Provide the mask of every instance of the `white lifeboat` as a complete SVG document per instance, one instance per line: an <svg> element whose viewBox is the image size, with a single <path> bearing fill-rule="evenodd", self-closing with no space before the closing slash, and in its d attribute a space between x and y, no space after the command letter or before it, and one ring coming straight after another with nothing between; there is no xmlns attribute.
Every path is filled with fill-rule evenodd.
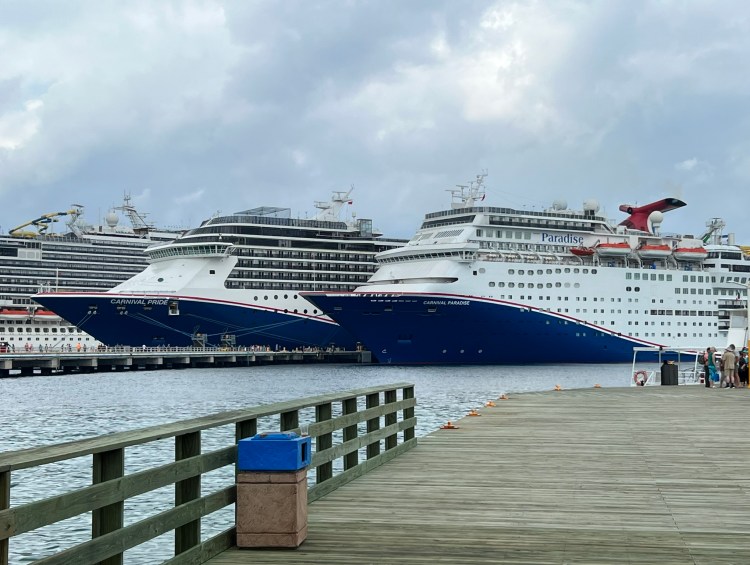
<svg viewBox="0 0 750 565"><path fill-rule="evenodd" d="M638 247L637 252L640 257L648 259L659 259L668 257L672 252L672 248L666 244L644 244Z"/></svg>
<svg viewBox="0 0 750 565"><path fill-rule="evenodd" d="M631 246L626 242L617 242L613 243L607 242L596 244L595 249L600 256L615 256L620 257L629 255L631 252Z"/></svg>
<svg viewBox="0 0 750 565"><path fill-rule="evenodd" d="M677 247L674 251L674 256L677 260L686 261L702 261L707 257L708 253L704 247Z"/></svg>

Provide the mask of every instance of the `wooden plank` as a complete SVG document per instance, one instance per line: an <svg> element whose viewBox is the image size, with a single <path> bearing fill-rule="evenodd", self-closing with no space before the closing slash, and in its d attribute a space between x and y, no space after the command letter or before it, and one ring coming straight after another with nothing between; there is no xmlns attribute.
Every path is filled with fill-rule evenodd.
<svg viewBox="0 0 750 565"><path fill-rule="evenodd" d="M280 432L288 431L298 429L299 425L299 410L292 410L290 411L282 412L280 415Z"/></svg>
<svg viewBox="0 0 750 565"><path fill-rule="evenodd" d="M182 525L175 530L175 556L191 548L200 544L200 517L192 522ZM201 451L201 432L197 431L175 437L175 461L199 455ZM200 498L201 475L197 474L192 477L175 482L175 506L177 507L190 501Z"/></svg>
<svg viewBox="0 0 750 565"><path fill-rule="evenodd" d="M377 456L380 452L380 440L368 444L366 453L367 459L371 459ZM366 396L366 408L371 409L377 407L380 403L380 394L374 393ZM377 431L380 427L380 417L376 417L367 419L367 430L368 434Z"/></svg>
<svg viewBox="0 0 750 565"><path fill-rule="evenodd" d="M11 472L9 471L0 471L0 513L10 507L10 484ZM9 565L9 543L7 537L0 535L0 565ZM0 522L0 533L1 535L4 528Z"/></svg>
<svg viewBox="0 0 750 565"><path fill-rule="evenodd" d="M347 398L342 401L342 414L346 416L357 412L357 398ZM358 452L356 449L344 454L344 469L347 470L356 467L358 463ZM357 424L343 428L343 444L347 445L348 442L353 442L357 437Z"/></svg>
<svg viewBox="0 0 750 565"><path fill-rule="evenodd" d="M205 562L219 554L223 551L235 545L236 541L236 532L234 526L218 534L196 546L162 563L162 565L199 565Z"/></svg>
<svg viewBox="0 0 750 565"><path fill-rule="evenodd" d="M121 478L124 474L124 449L117 449L93 454L93 476L92 481L94 485ZM124 522L124 501L116 501L112 503L93 510L92 515L92 539L122 528ZM122 565L124 556L120 553L101 561L100 565Z"/></svg>
<svg viewBox="0 0 750 565"><path fill-rule="evenodd" d="M204 454L124 476L120 479L112 480L82 489L19 506L0 512L0 538L18 535L99 508L140 495L190 477L234 464L236 455L236 448L231 446Z"/></svg>
<svg viewBox="0 0 750 565"><path fill-rule="evenodd" d="M332 478L333 464L329 461L315 464L316 474L316 485ZM333 437L330 431L326 433L319 433L315 438L315 452L321 451L325 451L331 448L333 444ZM329 402L316 406L316 413L315 417L317 425L324 423L332 418L332 404Z"/></svg>
<svg viewBox="0 0 750 565"><path fill-rule="evenodd" d="M383 387L379 386L334 393L270 404L248 409L229 411L197 418L135 430L58 444L8 452L0 454L0 472L22 469L87 455L99 452L122 448L230 424L251 419L274 415L287 411L313 407L319 404L338 401L347 398L362 397L375 392L382 391ZM388 386L398 389L414 385L407 383L400 383Z"/></svg>
<svg viewBox="0 0 750 565"><path fill-rule="evenodd" d="M314 501L309 507L308 540L294 552L229 550L208 562L212 565L263 563L398 563L422 565L437 563L672 563L679 564L750 563L750 475L750 437L741 432L750 427L749 390L706 389L702 387L641 387L629 389L596 389L552 391L521 394L481 410L481 417L467 417L457 422L459 430L441 430L420 438L418 447L345 484L337 486L334 479L310 490Z"/></svg>
<svg viewBox="0 0 750 565"><path fill-rule="evenodd" d="M403 401L415 400L415 395L414 386L403 387ZM415 410L413 405L403 408L403 419L408 420L414 418L415 414ZM404 429L404 441L409 441L415 437L415 427Z"/></svg>
<svg viewBox="0 0 750 565"><path fill-rule="evenodd" d="M355 452L360 449L375 441L380 441L393 436L407 428L414 425L416 418L406 421L397 422L386 427L362 436L355 436L355 438L322 451L316 451L312 458L311 464L314 466L346 456L348 453Z"/></svg>
<svg viewBox="0 0 750 565"><path fill-rule="evenodd" d="M384 391L384 401L385 405L397 403L397 392L396 388ZM387 450L396 448L398 436L393 435L385 438L385 449ZM397 414L394 412L385 415L384 420L385 426L388 427L396 423L397 419Z"/></svg>
<svg viewBox="0 0 750 565"><path fill-rule="evenodd" d="M236 486L231 486L132 524L49 557L36 561L35 565L64 565L97 562L141 544L147 541L195 521L197 517L205 516L229 505L236 501Z"/></svg>

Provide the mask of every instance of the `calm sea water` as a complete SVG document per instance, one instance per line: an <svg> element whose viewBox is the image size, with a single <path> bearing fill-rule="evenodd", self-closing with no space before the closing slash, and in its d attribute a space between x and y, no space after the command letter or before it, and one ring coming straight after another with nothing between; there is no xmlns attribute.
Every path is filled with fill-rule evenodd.
<svg viewBox="0 0 750 565"><path fill-rule="evenodd" d="M72 440L181 420L213 413L326 393L408 381L415 384L419 436L432 432L448 420L455 420L503 393L548 390L559 384L564 388L588 388L597 383L603 386L629 386L630 365L552 365L472 367L404 367L349 365L294 365L239 368L175 370L0 379L0 452ZM91 462L89 457L12 474L11 504L16 505L90 484ZM88 538L91 516L85 515L11 539L11 563L27 563ZM167 462L173 457L173 439L126 450L126 474ZM173 496L173 486L130 500L126 505L126 524L168 508ZM170 557L172 533L126 553L126 563L154 563ZM203 522L204 539L232 524L234 510L228 509ZM204 452L228 444L233 436L232 427L204 433ZM230 468L209 474L203 482L205 488L232 479ZM278 422L258 422L261 429L277 426Z"/></svg>

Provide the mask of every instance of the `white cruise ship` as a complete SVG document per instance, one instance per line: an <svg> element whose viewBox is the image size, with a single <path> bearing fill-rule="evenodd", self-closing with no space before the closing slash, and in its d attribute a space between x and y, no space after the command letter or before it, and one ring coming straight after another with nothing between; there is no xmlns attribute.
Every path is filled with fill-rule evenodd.
<svg viewBox="0 0 750 565"><path fill-rule="evenodd" d="M666 213L686 205L680 199L668 198L643 206L622 205L619 209L628 216L618 225L599 215L599 204L591 199L579 210L571 210L560 200L543 212L480 205L485 196L484 174L469 185L453 192L454 201L450 209L427 214L422 225L406 246L378 254L379 268L367 283L348 293L304 293L305 298L334 319L384 363L429 364L605 363L631 361L634 346L705 347L747 343L747 288L750 271L749 249L735 245L732 234L724 234L724 222L715 218L710 220L704 233L679 236L660 230Z"/></svg>
<svg viewBox="0 0 750 565"><path fill-rule="evenodd" d="M144 251L149 245L170 241L180 234L179 230L162 230L150 225L132 204L129 196L125 196L123 205L115 208L106 215L104 225L93 225L86 222L81 205L73 205L70 210L45 214L21 225L0 236L0 344L5 344L3 348L18 352L29 350L54 350L81 345L88 348L97 345L96 339L75 326L75 320L67 321L32 300L31 296L43 290L74 291L106 290L131 277L147 267L147 259ZM67 226L63 233L53 233L50 227L61 219ZM122 224L120 213L125 214L130 221L130 227Z"/></svg>
<svg viewBox="0 0 750 565"><path fill-rule="evenodd" d="M375 272L375 254L404 245L406 240L384 240L369 219L340 219L344 207L351 203L350 192L335 192L330 202L316 202L317 214L313 219L295 219L288 208L263 207L211 218L173 242L147 248L149 268L105 292L42 292L33 298L107 345L158 346L214 346L268 347L288 350L309 347L337 347L353 349L357 344L346 332L301 297L299 293L306 290L351 290L363 284Z"/></svg>

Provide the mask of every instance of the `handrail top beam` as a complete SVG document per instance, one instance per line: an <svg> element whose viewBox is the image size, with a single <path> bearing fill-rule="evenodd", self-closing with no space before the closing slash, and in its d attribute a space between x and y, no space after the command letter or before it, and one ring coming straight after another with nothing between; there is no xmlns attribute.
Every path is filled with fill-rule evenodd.
<svg viewBox="0 0 750 565"><path fill-rule="evenodd" d="M135 430L127 431L51 445L46 445L8 452L0 453L0 472L12 471L36 466L150 442L231 424L246 420L274 415L285 412L307 408L330 402L341 401L374 393L415 387L414 384L402 382L346 391L342 391L316 396L279 402L246 409L234 410Z"/></svg>

